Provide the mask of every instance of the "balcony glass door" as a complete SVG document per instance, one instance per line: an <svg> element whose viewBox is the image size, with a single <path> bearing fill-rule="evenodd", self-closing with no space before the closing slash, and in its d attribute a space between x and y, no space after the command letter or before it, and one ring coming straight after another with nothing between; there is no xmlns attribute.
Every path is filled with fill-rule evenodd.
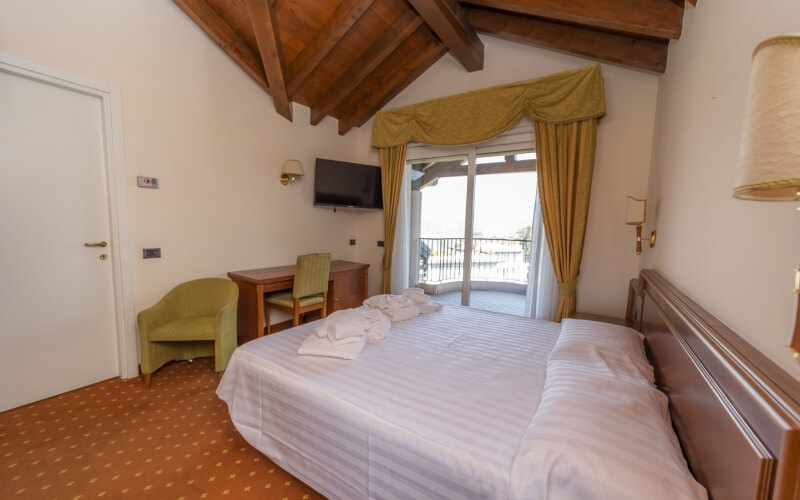
<svg viewBox="0 0 800 500"><path fill-rule="evenodd" d="M525 315L531 294L528 285L531 266L532 230L537 191L535 154L529 146L533 143L529 138L527 147L508 143L490 146L458 148L464 154L435 156L407 161L412 173L410 224L410 245L411 255L409 283L421 287L439 302L466 305L505 313ZM425 147L424 152L437 151Z"/></svg>
<svg viewBox="0 0 800 500"><path fill-rule="evenodd" d="M526 310L526 299L531 261L532 226L537 189L535 153L529 150L478 153L476 157L476 167L473 210L471 265L469 296L469 304L477 308L512 314L523 315Z"/></svg>
<svg viewBox="0 0 800 500"><path fill-rule="evenodd" d="M425 289L426 293L433 295L448 303L460 304L464 280L465 218L468 183L468 157L461 154L409 161L412 172L410 241L411 245L410 282Z"/></svg>

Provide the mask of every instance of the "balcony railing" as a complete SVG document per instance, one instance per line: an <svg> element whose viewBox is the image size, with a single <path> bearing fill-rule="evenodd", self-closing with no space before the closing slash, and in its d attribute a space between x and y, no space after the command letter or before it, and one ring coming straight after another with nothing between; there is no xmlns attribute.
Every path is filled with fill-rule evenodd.
<svg viewBox="0 0 800 500"><path fill-rule="evenodd" d="M521 283L527 283L530 260L531 239L473 238L471 281L491 281ZM419 238L419 283L438 283L463 280L464 238Z"/></svg>

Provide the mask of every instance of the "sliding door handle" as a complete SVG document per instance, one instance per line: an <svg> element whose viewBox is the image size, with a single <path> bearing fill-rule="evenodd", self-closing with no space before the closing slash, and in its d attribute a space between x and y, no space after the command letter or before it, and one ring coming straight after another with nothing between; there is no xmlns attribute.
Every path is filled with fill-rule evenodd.
<svg viewBox="0 0 800 500"><path fill-rule="evenodd" d="M108 245L106 241L99 241L101 242L96 242L92 243L86 242L84 244L85 247L105 247Z"/></svg>

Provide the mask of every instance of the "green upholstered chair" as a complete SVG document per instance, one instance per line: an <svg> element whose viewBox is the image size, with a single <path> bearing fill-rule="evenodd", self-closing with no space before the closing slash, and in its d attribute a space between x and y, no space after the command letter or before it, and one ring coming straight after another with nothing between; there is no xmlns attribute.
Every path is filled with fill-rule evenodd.
<svg viewBox="0 0 800 500"><path fill-rule="evenodd" d="M293 286L293 290L280 292L266 296L265 301L265 308L267 328L267 334L271 333L270 318L270 309L274 308L292 314L294 327L300 324L300 315L311 311L321 309L321 317L327 317L327 294L330 271L331 253L316 253L298 256L296 262Z"/></svg>
<svg viewBox="0 0 800 500"><path fill-rule="evenodd" d="M233 281L220 278L206 278L186 282L175 287L153 306L140 312L137 317L140 346L141 371L144 376L145 387L149 388L152 373L169 361L215 356L215 369L221 377L237 344L237 313L238 287Z"/></svg>

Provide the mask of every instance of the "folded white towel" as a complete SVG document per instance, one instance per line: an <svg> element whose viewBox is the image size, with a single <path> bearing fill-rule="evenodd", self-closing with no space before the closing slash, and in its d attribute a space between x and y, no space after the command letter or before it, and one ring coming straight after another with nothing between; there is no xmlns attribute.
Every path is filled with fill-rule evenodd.
<svg viewBox="0 0 800 500"><path fill-rule="evenodd" d="M358 336L348 337L341 339L334 339L328 336L328 339L333 346L339 346L352 343L357 343L362 342L362 336Z"/></svg>
<svg viewBox="0 0 800 500"><path fill-rule="evenodd" d="M424 305L431 301L431 297L427 295L418 293L408 293L406 297L417 305Z"/></svg>
<svg viewBox="0 0 800 500"><path fill-rule="evenodd" d="M420 312L422 314L424 314L439 311L443 308L443 304L433 301L429 301L428 303L419 306Z"/></svg>
<svg viewBox="0 0 800 500"><path fill-rule="evenodd" d="M358 341L334 346L328 337L322 338L316 337L318 335L311 333L301 345L298 350L298 354L303 355L309 355L333 357L351 360L356 358L358 354L362 351L366 341L366 336L357 337Z"/></svg>
<svg viewBox="0 0 800 500"><path fill-rule="evenodd" d="M324 322L323 323L319 325L314 328L314 332L318 337L319 338L323 338L327 336L328 334L328 324Z"/></svg>
<svg viewBox="0 0 800 500"><path fill-rule="evenodd" d="M419 307L414 306L397 309L387 309L382 311L393 323L395 322L404 321L415 317L419 315L420 311Z"/></svg>
<svg viewBox="0 0 800 500"><path fill-rule="evenodd" d="M409 307L414 305L413 301L401 295L380 294L382 295L376 295L368 298L362 303L367 307L384 311L390 309L397 309Z"/></svg>
<svg viewBox="0 0 800 500"><path fill-rule="evenodd" d="M349 319L343 319L330 322L327 327L328 337L334 340L339 340L351 337L363 336L365 332L365 328L361 321Z"/></svg>
<svg viewBox="0 0 800 500"><path fill-rule="evenodd" d="M370 322L370 325L367 327L366 334L369 340L381 340L387 337L391 327L391 320L380 311L376 310L371 311L378 313L379 319Z"/></svg>

